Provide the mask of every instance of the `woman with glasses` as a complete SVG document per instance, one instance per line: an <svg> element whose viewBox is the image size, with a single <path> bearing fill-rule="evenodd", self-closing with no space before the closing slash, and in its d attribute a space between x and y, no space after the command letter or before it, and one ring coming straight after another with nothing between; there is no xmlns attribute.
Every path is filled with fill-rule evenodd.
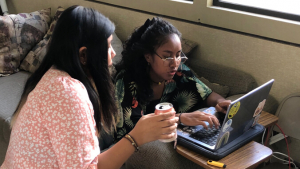
<svg viewBox="0 0 300 169"><path fill-rule="evenodd" d="M155 107L158 103L167 102L172 103L175 109L180 122L189 126L202 125L207 128L204 122L208 122L212 126L218 127L220 125L218 119L213 115L198 111L201 108L206 107L215 106L218 111L226 113L227 108L230 102L214 92L193 75L189 68L183 64L188 59L182 51L181 40L181 33L170 23L158 17L146 21L141 27L137 28L125 43L121 61L116 67L118 71L116 78L116 96L119 102L118 108L121 113L118 119L117 128L115 135L115 140L121 139L127 132L128 134L142 116L154 112Z"/></svg>

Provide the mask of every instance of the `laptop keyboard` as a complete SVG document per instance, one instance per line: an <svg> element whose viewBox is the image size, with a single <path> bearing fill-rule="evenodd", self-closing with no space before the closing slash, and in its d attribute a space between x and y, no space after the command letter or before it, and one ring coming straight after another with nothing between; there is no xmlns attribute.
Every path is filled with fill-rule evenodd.
<svg viewBox="0 0 300 169"><path fill-rule="evenodd" d="M225 118L225 114L221 113L219 113L217 117L220 123L220 124L219 128L216 129L214 124L213 127L209 127L208 129L202 128L199 131L199 128L190 126L183 126L179 125L179 131L181 131L183 135L187 135L192 138L208 145L212 146L216 145L216 144L219 134L221 131L222 124Z"/></svg>
<svg viewBox="0 0 300 169"><path fill-rule="evenodd" d="M208 128L207 130L205 129L200 130L190 135L190 137L191 137L202 142L211 146L215 145L217 141L217 139L221 129L221 125L220 124L219 128L216 129L214 125L212 128Z"/></svg>

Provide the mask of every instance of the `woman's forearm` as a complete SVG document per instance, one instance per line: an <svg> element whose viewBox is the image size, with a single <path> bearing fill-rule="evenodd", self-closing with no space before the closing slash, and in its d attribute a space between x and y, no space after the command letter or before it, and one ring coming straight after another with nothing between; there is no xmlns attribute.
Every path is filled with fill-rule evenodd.
<svg viewBox="0 0 300 169"><path fill-rule="evenodd" d="M121 167L134 152L135 151L135 147L132 145L131 145L130 141L125 138L123 138L108 150L98 155L98 163L97 168L100 169L117 169L121 168Z"/></svg>
<svg viewBox="0 0 300 169"><path fill-rule="evenodd" d="M207 106L211 107L215 107L218 103L224 101L225 99L221 96L218 94L214 92L212 92L207 99L206 103L207 105Z"/></svg>

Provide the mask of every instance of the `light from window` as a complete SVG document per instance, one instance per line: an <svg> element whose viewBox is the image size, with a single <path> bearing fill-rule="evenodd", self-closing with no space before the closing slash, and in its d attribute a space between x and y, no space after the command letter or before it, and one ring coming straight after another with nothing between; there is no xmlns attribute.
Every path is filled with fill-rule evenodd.
<svg viewBox="0 0 300 169"><path fill-rule="evenodd" d="M261 8L274 11L292 14L299 15L300 15L300 1L298 0L221 0L221 2L230 3L239 5L248 6L256 8Z"/></svg>

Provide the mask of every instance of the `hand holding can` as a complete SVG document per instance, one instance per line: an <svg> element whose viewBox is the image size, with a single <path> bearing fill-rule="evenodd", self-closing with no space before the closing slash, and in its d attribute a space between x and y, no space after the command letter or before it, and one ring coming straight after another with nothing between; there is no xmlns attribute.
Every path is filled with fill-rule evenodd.
<svg viewBox="0 0 300 169"><path fill-rule="evenodd" d="M162 114L160 113L175 112L175 109L174 109L172 104L171 103L163 102L165 103L160 103L155 106L155 112L153 112L157 115ZM174 134L175 133L173 138L169 139L160 139L161 142L168 142L175 141L177 137L177 132L175 128ZM175 117L175 113L174 116L172 117ZM170 133L165 133L168 134Z"/></svg>

